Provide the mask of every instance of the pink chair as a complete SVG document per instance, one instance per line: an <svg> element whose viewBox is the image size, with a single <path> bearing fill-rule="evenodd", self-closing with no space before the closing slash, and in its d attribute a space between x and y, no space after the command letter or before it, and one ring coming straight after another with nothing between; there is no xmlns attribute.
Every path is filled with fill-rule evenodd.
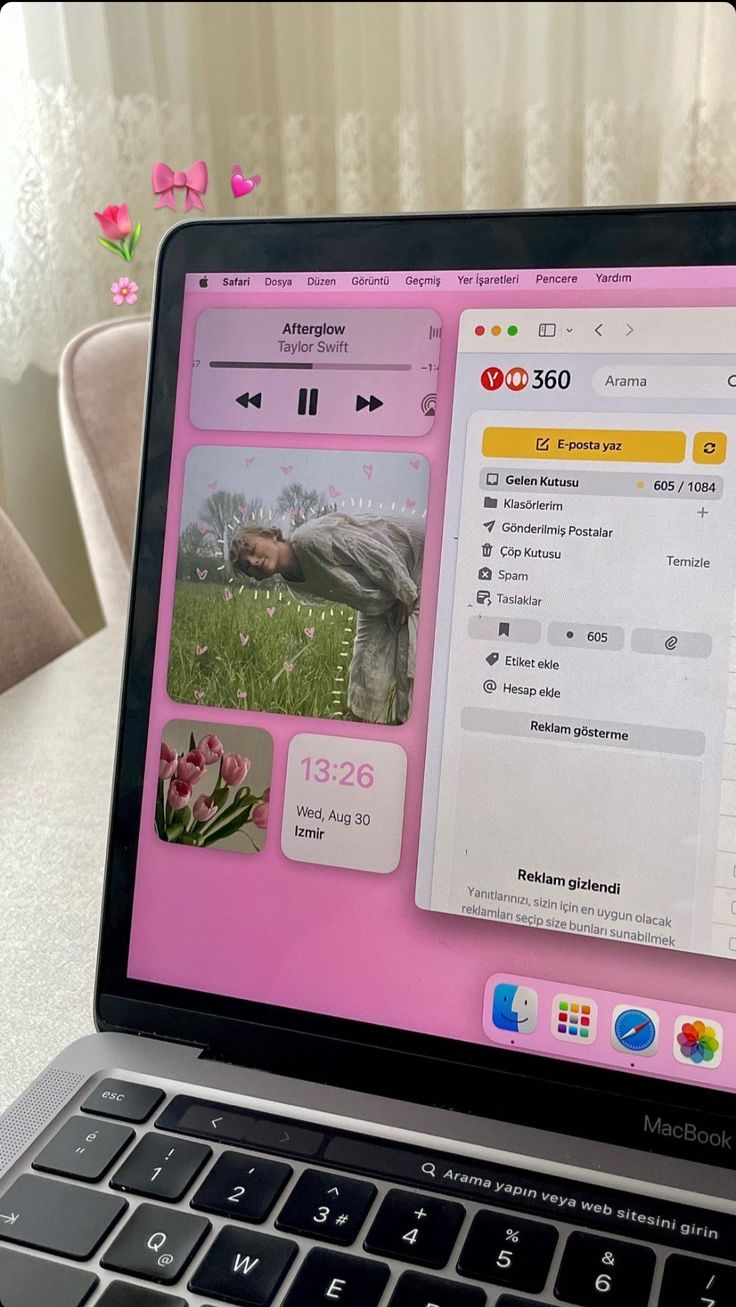
<svg viewBox="0 0 736 1307"><path fill-rule="evenodd" d="M126 612L137 497L145 381L150 325L148 317L128 317L95 325L76 336L66 347L60 364L60 419L67 464L94 579L107 624L123 617Z"/></svg>
<svg viewBox="0 0 736 1307"><path fill-rule="evenodd" d="M0 692L7 689L80 642L82 634L61 602L37 561L7 516L0 510L0 550L3 562L0 573Z"/></svg>

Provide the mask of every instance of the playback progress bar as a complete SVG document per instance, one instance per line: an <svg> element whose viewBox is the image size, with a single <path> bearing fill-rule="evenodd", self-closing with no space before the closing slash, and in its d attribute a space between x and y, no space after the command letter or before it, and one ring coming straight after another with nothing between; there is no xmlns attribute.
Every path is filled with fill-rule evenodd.
<svg viewBox="0 0 736 1307"><path fill-rule="evenodd" d="M392 363L378 364L351 364L319 362L283 362L279 361L257 362L235 361L210 361L209 368L236 369L272 370L330 370L368 372L384 371L389 372L409 372L413 369L411 364Z"/></svg>

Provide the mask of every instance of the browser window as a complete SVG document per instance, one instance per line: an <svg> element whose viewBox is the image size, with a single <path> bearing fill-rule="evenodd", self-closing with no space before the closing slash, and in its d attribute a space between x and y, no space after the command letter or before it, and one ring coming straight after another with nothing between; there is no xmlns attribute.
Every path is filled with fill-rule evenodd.
<svg viewBox="0 0 736 1307"><path fill-rule="evenodd" d="M736 1020L725 997L736 950L736 737L733 672L734 534L734 268L640 268L187 275L129 968L130 977L399 1028L729 1088L736 1088Z"/></svg>

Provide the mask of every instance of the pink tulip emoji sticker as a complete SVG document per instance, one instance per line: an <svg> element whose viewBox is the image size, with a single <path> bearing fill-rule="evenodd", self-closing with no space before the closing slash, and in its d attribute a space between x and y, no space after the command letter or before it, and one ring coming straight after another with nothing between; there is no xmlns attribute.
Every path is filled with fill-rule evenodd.
<svg viewBox="0 0 736 1307"><path fill-rule="evenodd" d="M95 211L94 215L100 224L103 235L97 237L100 244L109 251L117 254L127 262L132 260L133 253L140 237L141 227L140 221L133 227L128 211L127 204L119 205L108 205L101 213Z"/></svg>
<svg viewBox="0 0 736 1307"><path fill-rule="evenodd" d="M231 182L232 193L235 198L239 198L252 192L261 181L260 175L254 174L245 178L240 165L234 165L232 169Z"/></svg>

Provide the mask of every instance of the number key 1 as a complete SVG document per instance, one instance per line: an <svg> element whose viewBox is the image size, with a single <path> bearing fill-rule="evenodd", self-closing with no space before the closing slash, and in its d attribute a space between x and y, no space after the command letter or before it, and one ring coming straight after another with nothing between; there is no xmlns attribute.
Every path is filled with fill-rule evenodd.
<svg viewBox="0 0 736 1307"><path fill-rule="evenodd" d="M647 1307L656 1259L652 1249L631 1243L575 1232L568 1238L555 1287L555 1296L579 1307L597 1307L601 1303L607 1307Z"/></svg>

